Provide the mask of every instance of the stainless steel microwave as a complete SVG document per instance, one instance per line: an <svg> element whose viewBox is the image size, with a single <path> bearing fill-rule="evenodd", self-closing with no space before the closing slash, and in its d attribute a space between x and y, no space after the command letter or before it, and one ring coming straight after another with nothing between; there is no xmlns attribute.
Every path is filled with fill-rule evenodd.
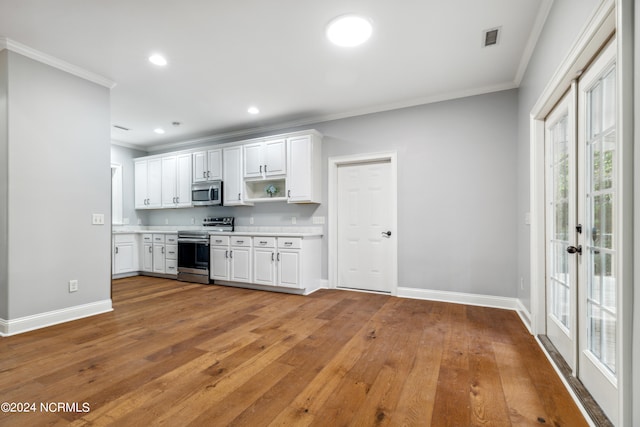
<svg viewBox="0 0 640 427"><path fill-rule="evenodd" d="M198 183L192 185L192 202L193 206L222 205L222 181L214 181L207 183Z"/></svg>

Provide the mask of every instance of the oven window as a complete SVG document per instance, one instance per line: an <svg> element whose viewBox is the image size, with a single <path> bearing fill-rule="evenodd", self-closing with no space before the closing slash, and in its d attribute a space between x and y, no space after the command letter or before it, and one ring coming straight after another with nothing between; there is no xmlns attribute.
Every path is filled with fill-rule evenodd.
<svg viewBox="0 0 640 427"><path fill-rule="evenodd" d="M197 269L208 269L209 265L209 247L208 243L179 242L178 255L178 266L181 267Z"/></svg>

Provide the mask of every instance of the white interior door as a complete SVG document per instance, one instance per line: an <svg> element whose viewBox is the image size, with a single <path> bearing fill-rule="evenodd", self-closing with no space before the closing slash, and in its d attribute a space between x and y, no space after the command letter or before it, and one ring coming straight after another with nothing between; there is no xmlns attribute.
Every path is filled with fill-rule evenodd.
<svg viewBox="0 0 640 427"><path fill-rule="evenodd" d="M546 285L546 334L576 375L576 364L577 271L577 257L571 254L578 245L577 241L580 228L576 225L577 202L576 161L576 90L575 84L549 115L545 121L545 162L546 184L545 196L546 202L546 246L547 262Z"/></svg>
<svg viewBox="0 0 640 427"><path fill-rule="evenodd" d="M392 274L395 260L392 251L392 241L396 238L395 231L391 229L394 205L391 201L392 166L390 161L338 165L337 176L337 255L338 287L392 293Z"/></svg>
<svg viewBox="0 0 640 427"><path fill-rule="evenodd" d="M619 184L621 175L618 165L617 109L616 98L616 45L613 41L600 55L580 79L578 108L579 172L578 219L584 226L584 232L579 239L582 249L578 274L579 342L579 358L578 377L614 424L618 425L618 364L622 344L619 332L619 280L621 241L619 231L620 197Z"/></svg>

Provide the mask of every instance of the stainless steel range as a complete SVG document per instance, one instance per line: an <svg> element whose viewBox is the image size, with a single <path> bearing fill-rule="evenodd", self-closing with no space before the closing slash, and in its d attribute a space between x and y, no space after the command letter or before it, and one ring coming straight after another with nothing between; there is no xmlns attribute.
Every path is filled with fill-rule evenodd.
<svg viewBox="0 0 640 427"><path fill-rule="evenodd" d="M189 282L208 284L209 280L210 246L209 248L209 231L231 232L234 231L234 217L223 217L221 218L205 218L203 221L204 230L186 230L178 231L178 280Z"/></svg>

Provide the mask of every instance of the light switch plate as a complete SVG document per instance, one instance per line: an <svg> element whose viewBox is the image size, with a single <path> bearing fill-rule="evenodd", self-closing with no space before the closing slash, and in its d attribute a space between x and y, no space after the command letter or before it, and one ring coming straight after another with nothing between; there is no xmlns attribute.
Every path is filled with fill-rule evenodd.
<svg viewBox="0 0 640 427"><path fill-rule="evenodd" d="M92 224L95 225L104 225L104 214L95 214L95 212L92 216Z"/></svg>
<svg viewBox="0 0 640 427"><path fill-rule="evenodd" d="M326 224L325 223L325 217L323 216L313 216L312 219L313 224L320 225Z"/></svg>

